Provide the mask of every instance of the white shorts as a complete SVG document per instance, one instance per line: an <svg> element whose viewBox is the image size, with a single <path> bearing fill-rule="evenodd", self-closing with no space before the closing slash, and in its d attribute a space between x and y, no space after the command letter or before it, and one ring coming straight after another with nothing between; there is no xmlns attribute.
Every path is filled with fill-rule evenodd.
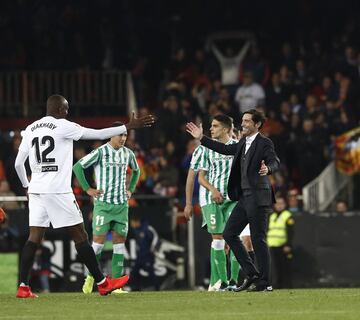
<svg viewBox="0 0 360 320"><path fill-rule="evenodd" d="M244 236L250 236L250 228L248 223L245 228L243 230L240 235L240 238Z"/></svg>
<svg viewBox="0 0 360 320"><path fill-rule="evenodd" d="M65 193L63 194L29 194L29 226L44 227L49 227L50 223L52 224L53 228L58 228L76 225L82 223L83 221L82 213L77 203L73 193Z"/></svg>

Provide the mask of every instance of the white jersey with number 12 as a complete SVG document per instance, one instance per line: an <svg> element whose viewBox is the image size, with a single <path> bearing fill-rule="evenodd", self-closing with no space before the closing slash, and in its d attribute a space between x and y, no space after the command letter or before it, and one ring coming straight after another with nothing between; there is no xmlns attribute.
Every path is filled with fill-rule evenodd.
<svg viewBox="0 0 360 320"><path fill-rule="evenodd" d="M29 125L22 134L23 139L19 147L19 150L28 154L31 171L31 178L28 191L30 193L67 193L72 192L71 186L71 182L73 159L73 141L79 140L83 134L84 128L77 124L64 119L57 119L50 116L46 116Z"/></svg>

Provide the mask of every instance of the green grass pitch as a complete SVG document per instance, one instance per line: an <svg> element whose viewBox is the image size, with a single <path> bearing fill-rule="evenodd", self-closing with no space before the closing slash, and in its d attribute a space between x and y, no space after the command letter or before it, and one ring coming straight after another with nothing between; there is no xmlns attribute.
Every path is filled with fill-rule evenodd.
<svg viewBox="0 0 360 320"><path fill-rule="evenodd" d="M297 319L301 320L324 319L328 320L337 319L345 320L360 319L360 289L299 289L297 290L277 290L271 293L260 292L256 293L209 292L193 291L141 292L101 297L96 293L89 295L78 293L59 293L43 294L37 299L15 299L15 292L11 294L0 294L0 319L32 319L36 320L47 319L137 319L180 319L184 320L211 319L221 320L226 319L245 319L254 320L261 319L268 320Z"/></svg>

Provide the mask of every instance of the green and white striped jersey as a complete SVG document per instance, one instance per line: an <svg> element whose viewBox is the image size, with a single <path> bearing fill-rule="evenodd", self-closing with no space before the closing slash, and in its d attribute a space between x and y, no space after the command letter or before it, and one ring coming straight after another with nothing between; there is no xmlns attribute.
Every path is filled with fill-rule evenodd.
<svg viewBox="0 0 360 320"><path fill-rule="evenodd" d="M231 169L232 163L234 157L227 155L223 155L216 152L207 148L204 148L205 150L202 157L200 167L201 170L207 171L207 178L210 184L214 186L221 193L224 198L229 200L227 192L227 187ZM211 196L211 192L206 189L205 194L205 201L207 205L213 203ZM238 141L234 139L230 139L226 144L226 145L238 143Z"/></svg>
<svg viewBox="0 0 360 320"><path fill-rule="evenodd" d="M193 171L198 172L200 168L201 160L203 156L203 154L206 148L204 146L200 145L199 145L193 152L190 164L190 169L195 170ZM205 198L206 188L201 185L199 187L199 203L200 207L206 205L206 204Z"/></svg>
<svg viewBox="0 0 360 320"><path fill-rule="evenodd" d="M108 142L93 151L78 161L84 169L93 165L94 167L97 189L103 190L105 192L97 198L100 201L112 204L121 204L128 201L126 182L127 170L128 166L133 170L140 170L134 154L131 150L126 147L122 147L117 150L112 147Z"/></svg>

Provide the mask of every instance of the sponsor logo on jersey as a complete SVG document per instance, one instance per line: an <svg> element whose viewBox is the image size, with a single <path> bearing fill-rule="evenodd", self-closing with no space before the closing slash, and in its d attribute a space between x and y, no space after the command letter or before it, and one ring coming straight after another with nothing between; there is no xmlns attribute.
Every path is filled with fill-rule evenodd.
<svg viewBox="0 0 360 320"><path fill-rule="evenodd" d="M41 168L41 172L57 172L58 170L58 166L56 165L53 165L49 166L42 166Z"/></svg>
<svg viewBox="0 0 360 320"><path fill-rule="evenodd" d="M233 158L233 156L222 156L218 157L214 157L213 160L213 161L217 161L232 160Z"/></svg>
<svg viewBox="0 0 360 320"><path fill-rule="evenodd" d="M122 166L123 167L127 167L127 163L119 163L113 162L109 162L104 165L107 167L114 167L114 166L118 167Z"/></svg>

